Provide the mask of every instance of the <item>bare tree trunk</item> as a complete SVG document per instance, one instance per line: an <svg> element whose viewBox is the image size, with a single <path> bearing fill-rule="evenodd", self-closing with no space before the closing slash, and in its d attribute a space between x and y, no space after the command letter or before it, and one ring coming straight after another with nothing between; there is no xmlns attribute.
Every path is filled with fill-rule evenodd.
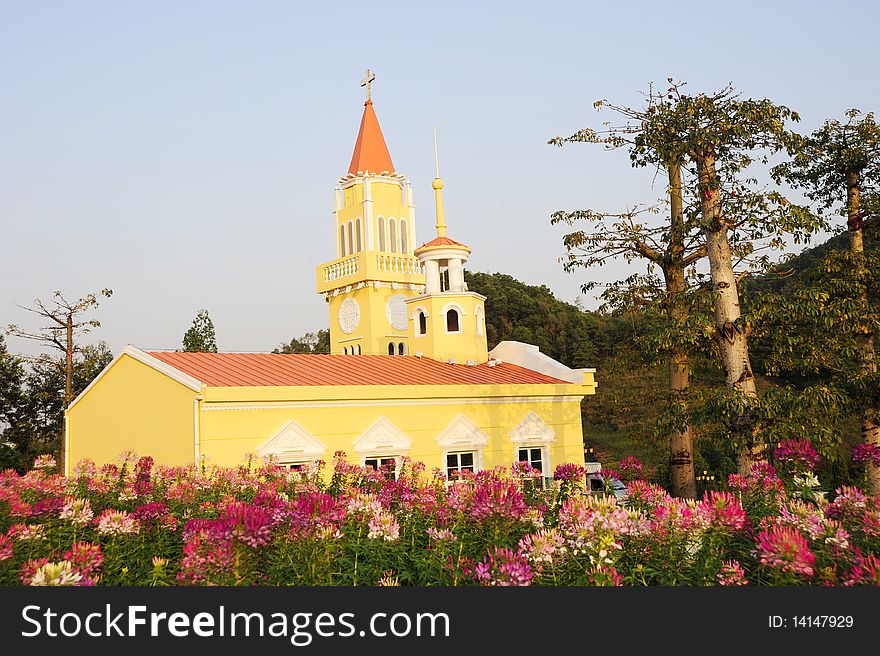
<svg viewBox="0 0 880 656"><path fill-rule="evenodd" d="M718 180L714 156L709 155L696 159L707 252L709 261L716 321L715 338L718 345L727 385L747 397L757 398L756 386L750 363L747 331L740 321L741 316L736 277L733 268L732 254L728 238L728 224L722 212ZM753 463L765 460L765 447L761 438L756 434L753 420L746 415L738 419L733 430L739 443L737 455L738 468L741 473L747 473Z"/></svg>
<svg viewBox="0 0 880 656"><path fill-rule="evenodd" d="M852 170L847 172L847 210L851 252L855 255L856 263L859 273L864 273L865 264L862 219L860 203L860 172ZM880 446L880 408L869 407L864 410L861 428L863 442ZM877 365L873 334L869 333L858 338L861 361L862 373L871 374L877 372ZM869 462L867 466L868 479L867 484L869 493L880 496L880 469ZM861 297L865 300L864 290Z"/></svg>
<svg viewBox="0 0 880 656"><path fill-rule="evenodd" d="M64 405L65 409L70 405L72 398L72 384L73 352L74 348L73 339L73 317L70 313L67 318L66 327L66 360L65 383L65 400Z"/></svg>
<svg viewBox="0 0 880 656"><path fill-rule="evenodd" d="M681 303L687 287L684 266L682 262L684 250L684 227L681 174L681 168L677 164L668 167L670 204L670 240L667 259L663 268L668 299L667 316L674 325L681 326L687 319L687 310ZM670 437L670 468L672 495L681 498L696 498L697 493L696 489L693 454L693 435L690 425L682 431L675 431ZM681 392L689 388L690 366L687 352L678 347L674 348L669 360L670 388L673 392Z"/></svg>

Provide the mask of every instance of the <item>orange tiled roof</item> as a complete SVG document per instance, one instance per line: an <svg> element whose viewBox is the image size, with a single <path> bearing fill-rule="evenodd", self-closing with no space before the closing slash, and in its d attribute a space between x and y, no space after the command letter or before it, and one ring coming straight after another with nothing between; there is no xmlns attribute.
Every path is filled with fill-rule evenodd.
<svg viewBox="0 0 880 656"><path fill-rule="evenodd" d="M324 386L347 385L497 385L534 384L570 384L564 381L509 363L501 363L495 366L482 365L451 364L414 356L301 354L149 352L150 355L212 387L243 386Z"/></svg>
<svg viewBox="0 0 880 656"><path fill-rule="evenodd" d="M364 172L368 171L372 173L394 172L394 167L373 107L372 101L368 100L365 104L365 108L348 173L355 175L359 172Z"/></svg>
<svg viewBox="0 0 880 656"><path fill-rule="evenodd" d="M421 245L417 250L429 247L436 247L449 246L460 247L470 249L466 245L446 237L438 237Z"/></svg>

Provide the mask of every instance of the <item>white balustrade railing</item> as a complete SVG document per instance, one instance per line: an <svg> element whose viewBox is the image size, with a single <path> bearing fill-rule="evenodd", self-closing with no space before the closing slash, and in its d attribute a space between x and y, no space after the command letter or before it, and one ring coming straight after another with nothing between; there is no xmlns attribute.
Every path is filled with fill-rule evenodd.
<svg viewBox="0 0 880 656"><path fill-rule="evenodd" d="M359 272L360 256L354 256L325 266L323 272L323 277L325 282L336 280Z"/></svg>
<svg viewBox="0 0 880 656"><path fill-rule="evenodd" d="M387 272L411 274L419 274L423 273L422 265L418 259L414 257L405 255L377 254L377 267L379 272Z"/></svg>

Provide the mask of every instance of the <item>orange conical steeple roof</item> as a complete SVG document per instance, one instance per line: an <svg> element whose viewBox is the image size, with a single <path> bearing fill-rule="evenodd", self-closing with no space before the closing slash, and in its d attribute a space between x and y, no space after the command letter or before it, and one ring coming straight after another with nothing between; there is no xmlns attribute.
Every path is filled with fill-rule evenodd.
<svg viewBox="0 0 880 656"><path fill-rule="evenodd" d="M361 172L381 173L386 172L390 173L394 172L394 167L373 107L372 100L367 100L352 158L349 168L349 173L355 175Z"/></svg>

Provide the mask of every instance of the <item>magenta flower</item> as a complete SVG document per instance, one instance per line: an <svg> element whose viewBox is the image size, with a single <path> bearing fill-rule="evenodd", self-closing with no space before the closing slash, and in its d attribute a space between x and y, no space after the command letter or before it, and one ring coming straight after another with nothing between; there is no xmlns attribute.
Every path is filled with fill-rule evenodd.
<svg viewBox="0 0 880 656"><path fill-rule="evenodd" d="M712 523L717 526L726 528L738 533L747 525L748 521L745 511L737 498L728 492L722 492L708 491L705 496L703 502Z"/></svg>
<svg viewBox="0 0 880 656"><path fill-rule="evenodd" d="M152 457L148 456L143 456L138 461L135 468L135 484L134 489L137 497L146 497L152 494L151 472L154 462Z"/></svg>
<svg viewBox="0 0 880 656"><path fill-rule="evenodd" d="M581 481L583 480L586 473L585 468L573 463L564 463L566 464L557 465L554 472L553 478L564 482Z"/></svg>
<svg viewBox="0 0 880 656"><path fill-rule="evenodd" d="M7 560L13 556L13 543L11 538L4 534L0 534L0 561Z"/></svg>
<svg viewBox="0 0 880 656"><path fill-rule="evenodd" d="M198 584L202 583L217 584L232 582L236 575L235 569L236 563L235 551L231 543L210 541L204 543L201 537L197 536L184 545L184 556L180 564L180 569L177 575L177 582L183 584Z"/></svg>
<svg viewBox="0 0 880 656"><path fill-rule="evenodd" d="M643 472L643 465L635 456L626 456L620 460L619 465L620 471L628 480L632 480L642 478Z"/></svg>
<svg viewBox="0 0 880 656"><path fill-rule="evenodd" d="M485 519L493 516L511 519L520 519L527 511L527 507L522 495L512 482L496 479L482 482L474 490L472 506L470 516L476 519Z"/></svg>
<svg viewBox="0 0 880 656"><path fill-rule="evenodd" d="M880 445L869 443L860 443L853 448L852 453L852 458L855 463L869 463L876 467L880 467Z"/></svg>
<svg viewBox="0 0 880 656"><path fill-rule="evenodd" d="M778 447L773 451L777 462L784 465L791 471L812 471L816 466L820 459L819 455L808 440L804 439L798 440L789 439L781 441Z"/></svg>
<svg viewBox="0 0 880 656"><path fill-rule="evenodd" d="M745 578L745 572L741 565L736 560L724 561L721 569L717 575L718 583L722 586L744 586L750 582Z"/></svg>
<svg viewBox="0 0 880 656"><path fill-rule="evenodd" d="M238 541L253 547L265 546L271 540L271 531L274 524L271 514L263 508L242 502L227 503L224 516L216 520L212 535L215 540Z"/></svg>
<svg viewBox="0 0 880 656"><path fill-rule="evenodd" d="M880 558L872 554L867 556L858 553L857 557L857 561L852 567L844 583L845 586L866 585L880 586Z"/></svg>
<svg viewBox="0 0 880 656"><path fill-rule="evenodd" d="M169 508L165 503L157 502L139 505L132 513L133 517L142 523L145 529L149 530L158 526L167 527L167 523L166 519L169 518Z"/></svg>
<svg viewBox="0 0 880 656"><path fill-rule="evenodd" d="M492 550L488 550L486 555L481 562L476 564L474 575L475 580L482 585L493 586L527 586L531 584L534 574L527 558L520 551L515 552L510 549L497 547Z"/></svg>
<svg viewBox="0 0 880 656"><path fill-rule="evenodd" d="M75 542L68 551L64 553L63 558L72 564L75 570L88 577L101 567L104 559L100 545L87 542Z"/></svg>
<svg viewBox="0 0 880 656"><path fill-rule="evenodd" d="M801 533L792 527L784 526L775 526L769 529L760 532L757 539L758 552L761 564L769 568L801 576L812 577L814 573L815 555L810 551L808 543Z"/></svg>

